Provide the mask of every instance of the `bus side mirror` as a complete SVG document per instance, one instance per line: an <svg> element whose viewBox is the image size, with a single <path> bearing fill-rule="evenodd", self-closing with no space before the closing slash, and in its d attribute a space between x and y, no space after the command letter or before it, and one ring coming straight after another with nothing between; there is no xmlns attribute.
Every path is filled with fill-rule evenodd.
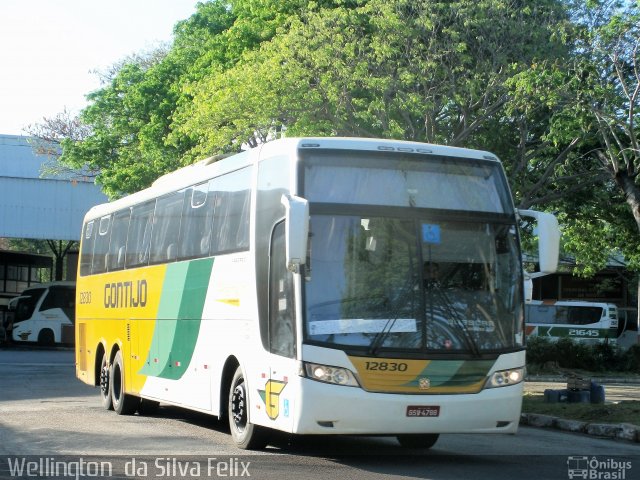
<svg viewBox="0 0 640 480"><path fill-rule="evenodd" d="M540 271L530 277L550 274L556 272L558 264L560 232L557 219L554 215L549 213L530 210L518 210L518 215L535 218L537 222L537 231L539 239L538 245L539 249L539 259Z"/></svg>
<svg viewBox="0 0 640 480"><path fill-rule="evenodd" d="M299 267L306 262L309 227L309 210L308 201L303 198L286 194L281 196L281 202L285 207L286 212L285 227L286 257L286 265L288 270L294 273L299 273Z"/></svg>

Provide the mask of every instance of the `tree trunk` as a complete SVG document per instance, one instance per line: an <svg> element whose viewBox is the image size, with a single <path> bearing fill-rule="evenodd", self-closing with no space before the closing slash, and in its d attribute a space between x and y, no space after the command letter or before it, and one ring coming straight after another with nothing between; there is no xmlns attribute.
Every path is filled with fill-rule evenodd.
<svg viewBox="0 0 640 480"><path fill-rule="evenodd" d="M639 233L640 231L640 187L635 183L634 178L625 171L620 171L616 173L615 178L616 183L623 192L625 196L625 200L631 211L636 223Z"/></svg>
<svg viewBox="0 0 640 480"><path fill-rule="evenodd" d="M629 175L627 171L620 171L616 173L615 178L616 183L623 192L625 196L625 200L629 207L635 220L637 227L640 233L640 187L635 183L634 178ZM640 276L638 280L637 293L638 297L637 301L638 313L638 321L640 321Z"/></svg>
<svg viewBox="0 0 640 480"><path fill-rule="evenodd" d="M77 243L73 241L68 241L65 246L64 241L58 241L57 242L50 240L46 240L55 258L55 280L59 281L63 280L63 273L64 259L66 255L69 251L72 246Z"/></svg>

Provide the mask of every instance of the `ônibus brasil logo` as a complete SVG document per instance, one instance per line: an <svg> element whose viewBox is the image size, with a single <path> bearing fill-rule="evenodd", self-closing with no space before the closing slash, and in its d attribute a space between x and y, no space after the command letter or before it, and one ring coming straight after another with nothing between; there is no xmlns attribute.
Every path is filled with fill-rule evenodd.
<svg viewBox="0 0 640 480"><path fill-rule="evenodd" d="M567 461L568 473L569 479L580 478L587 480L625 480L628 478L627 473L632 467L632 461L610 458L603 460L596 457L582 456L569 456Z"/></svg>

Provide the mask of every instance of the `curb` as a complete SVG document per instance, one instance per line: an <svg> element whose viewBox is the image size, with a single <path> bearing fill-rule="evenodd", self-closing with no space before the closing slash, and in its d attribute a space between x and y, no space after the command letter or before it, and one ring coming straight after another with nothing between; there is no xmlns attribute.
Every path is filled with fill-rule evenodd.
<svg viewBox="0 0 640 480"><path fill-rule="evenodd" d="M640 427L632 424L608 424L590 423L574 420L569 420L542 414L526 413L521 413L520 425L523 425L540 428L550 428L573 433L580 433L603 438L622 440L640 443Z"/></svg>
<svg viewBox="0 0 640 480"><path fill-rule="evenodd" d="M623 384L640 385L640 377L605 377L589 376L590 379L601 384ZM537 382L560 383L564 383L568 380L566 375L527 375L525 378L525 382Z"/></svg>

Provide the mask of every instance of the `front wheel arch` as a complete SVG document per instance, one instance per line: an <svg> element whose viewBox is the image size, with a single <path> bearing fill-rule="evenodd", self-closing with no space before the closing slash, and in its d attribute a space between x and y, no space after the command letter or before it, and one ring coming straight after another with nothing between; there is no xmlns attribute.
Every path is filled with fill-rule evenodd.
<svg viewBox="0 0 640 480"><path fill-rule="evenodd" d="M55 344L55 335L52 329L48 328L42 328L38 334L37 341L39 345L46 346L50 346Z"/></svg>
<svg viewBox="0 0 640 480"><path fill-rule="evenodd" d="M219 390L219 400L220 398L218 417L220 421L226 421L228 416L228 400L231 382L237 369L239 366L239 362L236 357L230 355L227 359L223 368L221 378Z"/></svg>
<svg viewBox="0 0 640 480"><path fill-rule="evenodd" d="M238 366L230 384L227 400L227 414L230 431L234 442L238 448L250 450L255 450L262 449L268 444L268 434L265 428L254 424L249 421L250 399L250 390L241 366Z"/></svg>

